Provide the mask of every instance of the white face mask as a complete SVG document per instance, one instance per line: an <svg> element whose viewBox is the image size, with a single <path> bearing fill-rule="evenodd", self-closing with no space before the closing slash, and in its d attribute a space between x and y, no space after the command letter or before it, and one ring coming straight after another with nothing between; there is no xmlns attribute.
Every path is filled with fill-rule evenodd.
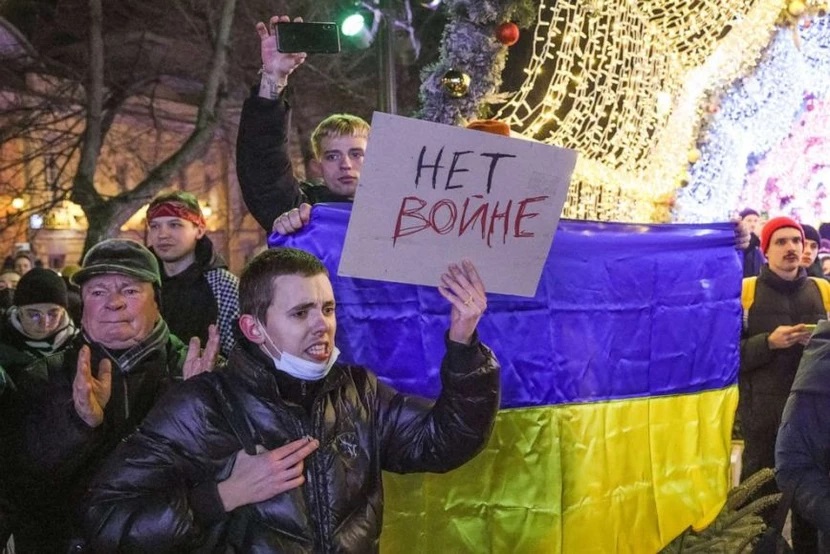
<svg viewBox="0 0 830 554"><path fill-rule="evenodd" d="M335 345L329 358L326 362L315 362L303 359L286 352L282 352L276 346L268 334L266 333L263 325L259 323L261 331L267 342L277 353L279 357L275 356L265 348L263 349L271 358L277 370L282 371L296 378L303 380L316 381L322 379L327 375L339 356L340 352Z"/></svg>

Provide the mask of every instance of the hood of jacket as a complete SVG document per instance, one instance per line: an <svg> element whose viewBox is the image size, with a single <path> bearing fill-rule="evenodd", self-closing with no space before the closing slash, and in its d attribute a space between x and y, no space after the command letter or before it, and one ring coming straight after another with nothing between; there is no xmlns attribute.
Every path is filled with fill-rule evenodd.
<svg viewBox="0 0 830 554"><path fill-rule="evenodd" d="M205 235L197 241L196 248L196 263L205 270L220 268L227 269L228 265L222 256L218 253L209 237Z"/></svg>

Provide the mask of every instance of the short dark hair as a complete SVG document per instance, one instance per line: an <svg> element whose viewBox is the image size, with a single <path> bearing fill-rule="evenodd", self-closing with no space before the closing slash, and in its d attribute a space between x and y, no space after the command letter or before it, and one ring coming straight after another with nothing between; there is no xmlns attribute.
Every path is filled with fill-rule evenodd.
<svg viewBox="0 0 830 554"><path fill-rule="evenodd" d="M315 256L305 251L293 248L281 247L267 250L254 257L246 266L240 275L239 290L239 299L240 313L252 315L261 321L265 321L268 309L273 299L275 277L283 275L291 275L295 274L310 277L320 274L328 275L328 271L323 263Z"/></svg>
<svg viewBox="0 0 830 554"><path fill-rule="evenodd" d="M20 250L14 254L13 259L15 261L21 258L27 258L34 267L35 257L31 251L25 250Z"/></svg>

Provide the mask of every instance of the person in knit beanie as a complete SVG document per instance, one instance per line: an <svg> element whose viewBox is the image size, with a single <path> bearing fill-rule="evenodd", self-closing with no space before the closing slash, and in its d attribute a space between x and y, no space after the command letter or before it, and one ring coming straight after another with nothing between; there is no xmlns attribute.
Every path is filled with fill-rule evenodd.
<svg viewBox="0 0 830 554"><path fill-rule="evenodd" d="M10 381L9 389L27 366L64 348L77 331L66 310L67 304L67 288L62 278L52 270L41 268L33 268L21 278L14 292L12 305L5 311L0 319L0 365L5 371Z"/></svg>
<svg viewBox="0 0 830 554"><path fill-rule="evenodd" d="M818 257L820 247L821 239L819 232L813 226L802 224L802 228L804 232L804 247L800 264L807 272L807 276L818 277L824 277Z"/></svg>
<svg viewBox="0 0 830 554"><path fill-rule="evenodd" d="M764 255L767 255L774 234L781 229L790 228L797 230L800 235L800 241L802 245L799 249L799 258L803 248L803 243L805 239L804 229L799 223L788 217L780 216L769 220L763 227L761 233L761 248Z"/></svg>
<svg viewBox="0 0 830 554"><path fill-rule="evenodd" d="M24 516L22 510L27 504L31 490L30 483L22 479L22 472L14 460L13 454L19 451L17 446L23 403L17 389L33 381L26 370L31 364L65 349L76 335L77 331L67 312L67 288L62 278L52 270L40 268L32 268L20 279L14 292L13 302L0 319L0 368L3 374L0 389L0 442L4 447L0 449L0 475L4 475L3 490L10 517L9 528L4 532L15 534L16 541ZM0 544L4 544L8 537L0 534ZM19 545L18 551L25 551Z"/></svg>
<svg viewBox="0 0 830 554"><path fill-rule="evenodd" d="M62 278L54 271L42 268L33 268L20 279L14 294L14 305L7 311L0 337L3 348L0 352L0 363L7 371L12 370L21 364L27 365L36 359L55 352L74 334L75 329L66 311L67 303L67 288ZM17 363L10 360L8 350L4 356L1 352L11 346L24 356Z"/></svg>
<svg viewBox="0 0 830 554"><path fill-rule="evenodd" d="M776 468L776 478L780 487L791 487L795 480L793 468L809 457L790 448L782 454L780 433L790 433L781 421L806 345L815 338L812 330L821 319L826 319L827 313L820 288L821 280L808 278L801 262L805 239L804 227L790 217L775 217L766 223L761 232L761 247L768 260L757 278L744 279L741 298L753 300L744 307L740 356L738 413L744 440L741 481L764 468ZM797 552L808 552L817 539L817 531L801 514L794 511L792 519L793 548ZM759 494L775 491L773 486L760 490ZM795 499L794 506L804 506ZM781 467L787 475L782 479Z"/></svg>

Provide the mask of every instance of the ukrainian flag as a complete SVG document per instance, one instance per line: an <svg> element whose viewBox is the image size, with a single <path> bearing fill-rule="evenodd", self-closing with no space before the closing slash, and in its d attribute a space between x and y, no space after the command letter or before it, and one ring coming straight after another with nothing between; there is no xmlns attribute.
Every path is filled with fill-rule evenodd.
<svg viewBox="0 0 830 554"><path fill-rule="evenodd" d="M726 497L731 428L737 402L740 320L740 263L733 246L732 225L641 225L561 221L534 299L488 294L489 308L479 327L481 339L493 349L502 364L502 404L493 435L484 451L465 466L447 474L385 475L386 507L381 549L385 552L519 553L656 552L689 526L705 527L722 507ZM440 388L438 373L449 306L433 288L336 277L350 209L348 205L316 205L310 226L301 234L274 242L315 252L330 269L338 305L338 341L342 360L366 365L399 390L435 398Z"/></svg>

